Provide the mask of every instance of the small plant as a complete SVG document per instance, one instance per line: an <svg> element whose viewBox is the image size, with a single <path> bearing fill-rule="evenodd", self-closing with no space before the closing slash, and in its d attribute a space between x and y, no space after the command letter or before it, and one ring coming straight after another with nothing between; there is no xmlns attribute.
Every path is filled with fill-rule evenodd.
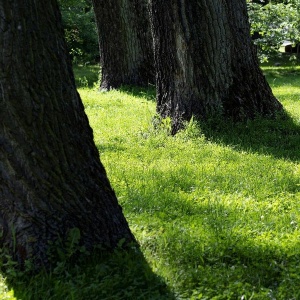
<svg viewBox="0 0 300 300"><path fill-rule="evenodd" d="M54 273L58 273L63 272L65 267L71 262L75 262L77 258L81 256L85 256L91 254L86 250L85 246L80 245L81 235L79 228L75 227L70 229L64 242L60 237L54 242L50 242L49 245L48 258L49 256L50 265L56 265L54 269Z"/></svg>
<svg viewBox="0 0 300 300"><path fill-rule="evenodd" d="M190 139L201 138L205 138L203 134L201 129L200 124L193 116L190 121L184 123L183 125L183 129L180 130L176 136L176 137L180 137L188 140Z"/></svg>
<svg viewBox="0 0 300 300"><path fill-rule="evenodd" d="M160 116L159 115L155 115L152 119L152 123L154 128L156 131L160 131L167 134L171 134L172 124L171 118L169 117L163 118Z"/></svg>
<svg viewBox="0 0 300 300"><path fill-rule="evenodd" d="M14 295L13 291L8 289L7 285L5 283L5 279L0 273L0 299L3 300L16 300L18 299L14 297Z"/></svg>
<svg viewBox="0 0 300 300"><path fill-rule="evenodd" d="M86 76L83 77L78 79L79 83L79 86L82 88L88 88L89 84L88 79L87 80Z"/></svg>

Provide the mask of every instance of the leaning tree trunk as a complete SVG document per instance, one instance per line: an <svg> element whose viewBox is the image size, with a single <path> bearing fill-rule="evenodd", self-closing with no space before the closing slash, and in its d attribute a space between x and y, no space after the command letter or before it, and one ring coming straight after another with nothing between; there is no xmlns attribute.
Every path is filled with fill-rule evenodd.
<svg viewBox="0 0 300 300"><path fill-rule="evenodd" d="M47 264L47 250L50 242L59 239L64 240L72 228L79 228L81 235L81 243L90 249L98 244L110 247L115 247L120 239L125 238L130 241L133 237L99 159L99 155L93 140L93 135L80 98L76 90L71 64L68 58L61 23L61 18L56 0L45 1L23 0L0 1L0 158L0 208L1 244L21 265L27 259L33 259L36 265Z"/></svg>
<svg viewBox="0 0 300 300"><path fill-rule="evenodd" d="M272 115L282 110L282 106L273 95L270 88L259 67L257 56L252 45L247 14L246 0L228 0L224 1L214 0L209 1L203 0L178 1L168 0L164 1L156 0L149 0L151 25L153 34L156 71L157 101L157 111L163 117L171 116L174 133L180 128L184 120L188 120L194 115L204 118L217 115L229 116L235 119L243 119L252 118L258 115Z"/></svg>
<svg viewBox="0 0 300 300"><path fill-rule="evenodd" d="M98 31L100 55L101 75L101 80L100 89L107 90L120 87L122 85L136 85L141 86L146 85L155 81L154 68L154 62L152 40L146 0L93 0L94 9Z"/></svg>

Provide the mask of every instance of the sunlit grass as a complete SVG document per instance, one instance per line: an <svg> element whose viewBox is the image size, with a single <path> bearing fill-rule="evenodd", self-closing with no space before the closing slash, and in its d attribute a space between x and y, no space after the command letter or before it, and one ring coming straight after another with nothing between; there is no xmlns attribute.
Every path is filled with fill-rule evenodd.
<svg viewBox="0 0 300 300"><path fill-rule="evenodd" d="M293 67L293 73L289 67L265 67L265 72L274 92L290 115L290 119L267 120L259 119L245 123L224 122L220 120L203 123L193 120L176 136L169 135L168 122L154 125L155 103L153 87L146 90L125 88L118 91L100 92L94 87L96 69L91 70L92 75L84 75L84 68L78 71L77 81L81 86L79 90L94 133L94 138L107 173L131 228L141 246L145 261L140 253L130 252L127 256L121 253L88 257L84 264L68 265L58 265L56 271L31 278L26 285L20 280L15 280L15 288L22 299L213 299L300 299L300 229L300 104L299 67ZM162 282L166 282L173 295L163 288ZM160 278L154 278L152 272Z"/></svg>
<svg viewBox="0 0 300 300"><path fill-rule="evenodd" d="M300 253L300 233L298 227L300 220L300 180L299 161L300 131L299 127L300 113L299 99L300 87L294 73L281 76L280 69L271 66L266 72L276 95L280 99L291 116L291 120L257 120L242 124L198 124L194 121L190 123L187 129L173 138L165 128L154 130L151 121L155 111L155 103L141 97L133 97L127 93L115 91L100 95L97 91L81 91L92 126L96 134L95 139L110 179L132 229L136 236L148 261L156 273L164 278L175 293L187 298L202 299L268 299L274 297L280 299L298 299L300 295L296 287L300 282L300 274L297 261ZM91 103L98 103L97 112L91 108Z"/></svg>
<svg viewBox="0 0 300 300"><path fill-rule="evenodd" d="M9 289L6 284L5 278L0 274L0 299L3 300L16 300L16 298L14 296L13 290L9 290Z"/></svg>

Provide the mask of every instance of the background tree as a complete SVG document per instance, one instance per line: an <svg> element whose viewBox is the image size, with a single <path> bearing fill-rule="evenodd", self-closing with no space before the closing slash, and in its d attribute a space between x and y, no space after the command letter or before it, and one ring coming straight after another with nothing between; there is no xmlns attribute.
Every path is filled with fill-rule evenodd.
<svg viewBox="0 0 300 300"><path fill-rule="evenodd" d="M259 67L257 56L251 41L246 1L234 0L222 1L169 1L150 0L149 6L150 8L152 29L154 38L154 51L157 76L156 80L157 90L157 111L163 117L171 117L172 121L173 133L177 131L184 120L188 120L194 115L205 118L218 115L229 116L237 120L253 118L257 115L273 115L277 112L282 110L282 106L275 98Z"/></svg>
<svg viewBox="0 0 300 300"><path fill-rule="evenodd" d="M13 0L0 2L0 121L0 208L1 246L21 264L27 259L33 259L36 266L47 263L47 252L50 242L59 239L64 241L69 232L75 228L80 231L82 244L89 250L96 244L114 248L121 239L134 240L106 175L93 140L93 135L81 101L76 89L70 60L68 58L59 9L56 1Z"/></svg>
<svg viewBox="0 0 300 300"><path fill-rule="evenodd" d="M101 74L101 83L100 88L106 90L113 88L117 88L122 85L146 85L154 82L154 63L152 41L146 0L93 0L94 9L96 17L99 39Z"/></svg>

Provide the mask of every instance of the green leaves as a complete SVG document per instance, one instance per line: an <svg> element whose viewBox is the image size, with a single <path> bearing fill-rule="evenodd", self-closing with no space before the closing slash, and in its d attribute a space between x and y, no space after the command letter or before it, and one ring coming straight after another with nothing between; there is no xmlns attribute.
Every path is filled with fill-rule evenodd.
<svg viewBox="0 0 300 300"><path fill-rule="evenodd" d="M71 57L75 63L91 61L94 61L95 56L99 55L98 44L98 40L96 32L96 27L94 18L93 9L90 1L84 0L60 0L59 2L65 31L65 35Z"/></svg>
<svg viewBox="0 0 300 300"><path fill-rule="evenodd" d="M300 31L299 10L300 0L293 0L286 3L280 3L274 4L271 2L268 4L263 6L259 4L248 1L248 12L251 25L251 34L258 33L260 38L255 39L255 43L262 52L267 53L278 51L284 40L288 40L294 43L298 42L300 39Z"/></svg>

